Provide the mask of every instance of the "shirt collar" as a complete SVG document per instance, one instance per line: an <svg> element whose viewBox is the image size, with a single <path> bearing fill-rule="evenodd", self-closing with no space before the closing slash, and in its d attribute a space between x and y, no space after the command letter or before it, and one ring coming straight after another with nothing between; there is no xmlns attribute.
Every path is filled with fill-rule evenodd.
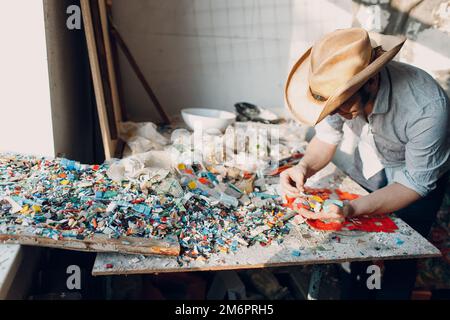
<svg viewBox="0 0 450 320"><path fill-rule="evenodd" d="M374 105L374 108L371 114L382 114L387 112L389 108L389 97L391 84L390 82L390 78L388 74L387 66L386 66L380 70L380 85L379 90L376 97Z"/></svg>

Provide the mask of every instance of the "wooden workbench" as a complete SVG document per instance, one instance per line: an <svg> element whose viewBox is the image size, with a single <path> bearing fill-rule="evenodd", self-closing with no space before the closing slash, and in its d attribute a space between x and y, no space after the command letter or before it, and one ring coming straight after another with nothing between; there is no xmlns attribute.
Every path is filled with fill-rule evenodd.
<svg viewBox="0 0 450 320"><path fill-rule="evenodd" d="M334 232L316 231L310 228L307 224L293 225L290 232L284 239L282 244L273 243L269 246L263 247L258 244L248 247L238 249L236 253L222 254L214 254L208 261L194 261L179 267L176 257L148 256L143 256L109 253L98 253L93 269L92 275L142 274L195 271L247 269L254 268L288 266L312 264L324 264L357 261L363 261L397 259L424 258L440 256L441 252L399 218L393 218L399 229L394 233L370 233L355 231ZM314 187L340 188L345 191L360 194L368 193L331 163L323 170L308 181L307 185Z"/></svg>

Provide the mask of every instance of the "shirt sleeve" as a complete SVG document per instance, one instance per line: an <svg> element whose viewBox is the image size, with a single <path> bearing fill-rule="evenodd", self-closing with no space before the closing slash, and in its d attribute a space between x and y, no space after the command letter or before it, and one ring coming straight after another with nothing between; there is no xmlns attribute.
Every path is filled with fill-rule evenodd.
<svg viewBox="0 0 450 320"><path fill-rule="evenodd" d="M320 140L327 143L335 145L339 144L342 138L343 134L343 129L344 119L337 114L328 116L320 122L314 127L316 132L316 137Z"/></svg>
<svg viewBox="0 0 450 320"><path fill-rule="evenodd" d="M397 182L417 192L420 196L424 197L436 187L436 183L442 174L448 169L450 150L448 135L449 115L445 102L440 101L422 109L407 125L406 132L408 139L405 148L405 167L394 175L393 182Z"/></svg>

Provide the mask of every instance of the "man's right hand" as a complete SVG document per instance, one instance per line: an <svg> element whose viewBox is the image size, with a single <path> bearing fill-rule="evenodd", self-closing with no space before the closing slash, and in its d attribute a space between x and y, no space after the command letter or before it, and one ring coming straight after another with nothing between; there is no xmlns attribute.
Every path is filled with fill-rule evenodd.
<svg viewBox="0 0 450 320"><path fill-rule="evenodd" d="M304 184L307 179L307 170L306 165L301 162L299 164L282 172L280 176L281 191L283 196L295 197L299 197L301 192L304 192Z"/></svg>
<svg viewBox="0 0 450 320"><path fill-rule="evenodd" d="M282 172L280 176L281 192L283 196L298 197L302 195L300 193L304 192L304 184L308 178L326 166L330 162L334 155L337 146L322 141L316 137L314 137L309 144L307 148L304 156L298 165L295 166Z"/></svg>

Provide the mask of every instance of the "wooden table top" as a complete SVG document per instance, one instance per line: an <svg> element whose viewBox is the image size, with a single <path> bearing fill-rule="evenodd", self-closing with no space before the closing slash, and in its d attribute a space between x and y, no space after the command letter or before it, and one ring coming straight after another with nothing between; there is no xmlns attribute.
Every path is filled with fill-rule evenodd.
<svg viewBox="0 0 450 320"><path fill-rule="evenodd" d="M315 230L305 223L298 225L293 225L289 234L285 236L281 244L273 243L268 246L263 247L258 244L247 247L240 247L236 253L221 253L213 254L207 261L196 261L180 266L177 261L176 257L131 255L115 253L98 253L95 262L92 273L94 275L144 274L193 271L230 270L301 265L312 264L324 264L357 261L422 258L436 257L441 255L439 250L399 218L392 217L399 229L393 233L370 233L358 231L342 231L338 232L320 231ZM333 164L329 164L326 168L308 180L307 186L316 187L338 188L345 191L363 195L368 193L347 176Z"/></svg>

